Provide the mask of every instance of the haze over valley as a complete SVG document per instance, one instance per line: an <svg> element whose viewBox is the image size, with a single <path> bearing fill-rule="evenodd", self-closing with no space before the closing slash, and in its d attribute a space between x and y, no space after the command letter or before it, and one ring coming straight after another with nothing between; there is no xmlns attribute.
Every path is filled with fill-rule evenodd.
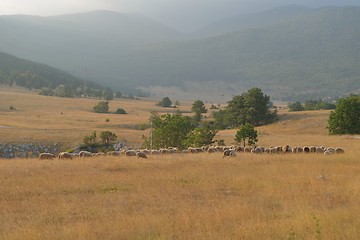
<svg viewBox="0 0 360 240"><path fill-rule="evenodd" d="M228 100L233 96L254 87L258 87L275 100L297 100L327 98L336 98L360 91L360 42L355 40L360 38L360 6L337 6L331 7L316 5L315 1L311 6L287 5L249 14L231 14L221 19L214 19L196 30L185 33L155 19L138 13L121 13L116 11L100 10L87 12L43 17L30 15L0 15L0 51L24 59L48 65L70 74L79 80L86 79L121 92L144 92L157 97L168 95L181 99Z"/></svg>

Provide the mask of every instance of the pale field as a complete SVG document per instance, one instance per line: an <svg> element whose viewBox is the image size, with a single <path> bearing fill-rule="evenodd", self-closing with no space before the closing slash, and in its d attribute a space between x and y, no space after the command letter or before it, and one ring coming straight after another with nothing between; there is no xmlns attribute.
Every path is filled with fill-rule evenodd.
<svg viewBox="0 0 360 240"><path fill-rule="evenodd" d="M328 136L325 128L329 111L293 113L280 109L280 122L259 128L259 145L267 146L286 145L317 145L345 147L345 154L328 156L315 154L256 155L242 153L232 158L223 159L221 153L208 154L204 153L161 156L150 156L145 160L125 156L64 160L42 161L35 159L0 159L0 239L196 239L360 239L360 139L353 136ZM32 93L0 91L0 125L13 127L9 129L0 129L0 138L10 142L24 140L77 142L92 131L111 130L123 138L136 143L144 132L119 128L120 124L147 123L151 110L156 110L155 100L137 101L119 100L109 103L113 110L122 106L130 114L117 116L91 113L91 108L99 101L90 99L68 99L38 96ZM219 131L217 138L223 138L228 145L232 143L236 130ZM8 111L10 105L16 105L17 111ZM182 107L186 109L192 107L190 103ZM106 124L104 118L112 119Z"/></svg>
<svg viewBox="0 0 360 240"><path fill-rule="evenodd" d="M0 139L4 142L18 143L37 142L63 143L66 145L75 145L82 142L84 136L92 134L93 131L113 131L118 137L118 141L127 141L131 147L139 146L142 142L142 135L148 135L148 131L140 131L133 128L139 125L148 124L152 110L162 114L179 110L188 112L191 107L191 103L185 103L177 109L168 109L159 107L155 105L158 101L151 99L132 100L126 99L118 99L112 100L109 104L110 108L109 111L114 112L118 108L124 108L128 114L123 115L117 114L103 114L95 113L91 110L101 100L80 98L73 99L56 97L40 96L32 92L0 86ZM15 112L8 109L12 105L16 107ZM107 123L105 119L111 119Z"/></svg>

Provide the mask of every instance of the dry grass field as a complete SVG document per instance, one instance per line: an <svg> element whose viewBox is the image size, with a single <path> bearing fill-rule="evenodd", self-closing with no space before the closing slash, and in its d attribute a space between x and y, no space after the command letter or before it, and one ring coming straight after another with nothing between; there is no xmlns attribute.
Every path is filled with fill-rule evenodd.
<svg viewBox="0 0 360 240"><path fill-rule="evenodd" d="M115 157L81 158L70 160L0 159L0 239L215 239L360 239L360 139L349 136L328 136L325 128L328 115L327 111L292 113L280 110L280 122L259 128L259 145L319 145L345 147L345 154L327 156L316 154L255 155L242 153L232 158L223 159L221 153L205 154L207 153L152 156L145 160L125 156ZM137 124L147 122L150 110L159 110L151 100L117 100L110 103L112 110L121 107L128 111L128 115L108 115L91 113L91 108L99 101L90 99L68 99L38 96L34 94L21 91L6 91L3 87L0 91L0 125L11 128L0 128L0 139L7 142L28 141L47 141L73 143L81 141L82 137L94 131L110 130L122 138L134 143L140 142L142 131L124 128L124 124ZM228 145L233 141L235 130L219 131L217 138L223 138ZM16 106L16 111L9 111L10 104ZM190 103L181 107L186 110L190 107ZM110 118L111 122L105 123L104 118Z"/></svg>

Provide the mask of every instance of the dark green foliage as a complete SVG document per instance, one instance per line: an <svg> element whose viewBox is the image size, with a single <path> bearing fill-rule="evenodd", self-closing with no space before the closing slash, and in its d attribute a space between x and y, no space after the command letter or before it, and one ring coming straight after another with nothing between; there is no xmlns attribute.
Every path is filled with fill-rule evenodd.
<svg viewBox="0 0 360 240"><path fill-rule="evenodd" d="M225 110L214 113L215 123L216 127L236 127L242 124L249 123L256 126L266 124L272 122L276 119L277 115L276 111L271 111L269 108L270 97L263 94L261 89L257 88L252 88L247 92L240 95L234 96L232 100L228 102L228 104L225 109Z"/></svg>
<svg viewBox="0 0 360 240"><path fill-rule="evenodd" d="M116 99L117 98L121 98L122 97L122 93L119 91L118 90L115 94Z"/></svg>
<svg viewBox="0 0 360 240"><path fill-rule="evenodd" d="M97 139L97 135L95 130L92 134L83 138L83 142L79 147L80 150L84 150L92 152L105 152L114 150L114 148L111 143L113 143L117 138L116 134L109 131L105 131L100 133L100 137L101 139L99 142Z"/></svg>
<svg viewBox="0 0 360 240"><path fill-rule="evenodd" d="M333 7L317 9L290 21L283 21L279 24L258 28L244 29L215 37L171 42L166 40L174 39L176 34L159 26L154 27L154 21L134 21L120 14L102 13L94 17L95 13L78 15L68 18L64 16L55 18L48 18L13 16L2 16L0 46L15 55L30 59L40 59L47 63L68 71L75 75L102 81L109 86L121 86L127 90L135 88L140 85L184 86L190 80L200 85L221 79L228 86L236 85L244 89L248 89L254 86L266 86L266 91L275 99L295 101L330 96L342 96L359 88L360 42L353 39L360 39L360 29L358 25L360 18L360 7ZM124 27L119 29L117 24L125 22ZM26 37L20 37L23 33L26 25ZM40 77L37 85L43 85ZM144 45L144 43L155 42L155 44ZM6 84L13 84L11 78ZM106 21L114 18L118 20ZM27 71L20 71L21 75Z"/></svg>
<svg viewBox="0 0 360 240"><path fill-rule="evenodd" d="M108 88L106 88L103 93L103 98L107 101L113 100L114 96L112 89Z"/></svg>
<svg viewBox="0 0 360 240"><path fill-rule="evenodd" d="M119 108L113 113L116 114L126 114L126 112L123 108Z"/></svg>
<svg viewBox="0 0 360 240"><path fill-rule="evenodd" d="M304 104L302 104L299 102L289 103L288 105L289 111L304 111L317 110L329 110L334 109L336 108L336 104L331 103L321 100L305 100Z"/></svg>
<svg viewBox="0 0 360 240"><path fill-rule="evenodd" d="M100 101L98 104L93 107L94 112L99 113L108 113L109 111L109 102L104 101Z"/></svg>
<svg viewBox="0 0 360 240"><path fill-rule="evenodd" d="M194 102L192 106L191 111L195 114L194 117L195 122L200 122L202 118L202 113L207 113L207 110L203 102L204 101L198 100L194 101Z"/></svg>
<svg viewBox="0 0 360 240"><path fill-rule="evenodd" d="M289 111L303 111L304 109L303 105L299 102L294 102L296 103L289 103L288 105Z"/></svg>
<svg viewBox="0 0 360 240"><path fill-rule="evenodd" d="M239 143L242 142L243 142L244 148L246 145L246 140L248 145L252 145L256 143L258 141L257 136L257 132L254 128L254 126L248 123L241 125L235 136L235 141Z"/></svg>
<svg viewBox="0 0 360 240"><path fill-rule="evenodd" d="M360 134L360 95L354 95L349 97L339 99L335 110L331 112L328 122L328 126L329 134L333 135L338 134Z"/></svg>
<svg viewBox="0 0 360 240"><path fill-rule="evenodd" d="M156 105L163 107L167 107L167 108L172 106L172 102L169 97L165 97Z"/></svg>
<svg viewBox="0 0 360 240"><path fill-rule="evenodd" d="M78 97L82 95L94 96L94 92L99 90L102 91L101 85L88 81L81 80L72 76L69 74L43 64L40 64L25 60L20 59L10 55L0 52L0 83L12 86L15 82L17 86L24 87L28 89L41 89L40 94L41 95L67 97Z"/></svg>
<svg viewBox="0 0 360 240"><path fill-rule="evenodd" d="M217 132L214 128L210 123L204 122L202 126L196 128L191 132L189 133L184 141L184 145L188 147L192 146L195 147L200 147L205 145L209 145L214 143L213 139L217 133Z"/></svg>
<svg viewBox="0 0 360 240"><path fill-rule="evenodd" d="M336 105L332 103L325 102L321 100L306 100L304 103L304 110L322 110L320 109L326 110L335 109L336 107Z"/></svg>
<svg viewBox="0 0 360 240"><path fill-rule="evenodd" d="M182 115L178 113L176 114L167 114L159 116L155 114L152 115L152 123L153 127L152 140L153 144L152 145L153 148L158 148L177 147L180 149L184 149L184 141L190 132L195 128L192 122L190 117L186 116L182 116ZM144 139L146 147L150 147L150 137Z"/></svg>
<svg viewBox="0 0 360 240"><path fill-rule="evenodd" d="M117 137L115 133L108 131L103 131L102 133L101 131L100 137L103 144L105 144L116 141Z"/></svg>
<svg viewBox="0 0 360 240"><path fill-rule="evenodd" d="M94 131L91 135L87 136L86 135L83 139L83 143L87 145L88 145L92 144L96 142L96 136L97 138L96 131Z"/></svg>

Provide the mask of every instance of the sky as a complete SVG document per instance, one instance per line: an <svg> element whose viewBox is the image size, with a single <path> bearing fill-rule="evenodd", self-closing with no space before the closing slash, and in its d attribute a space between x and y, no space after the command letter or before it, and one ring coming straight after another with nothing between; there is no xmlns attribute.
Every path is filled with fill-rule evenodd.
<svg viewBox="0 0 360 240"><path fill-rule="evenodd" d="M97 10L109 10L126 13L133 12L143 14L158 20L171 27L184 32L194 30L222 18L227 17L264 11L273 8L291 4L295 4L313 7L340 5L360 5L360 0L0 0L0 15L26 14L30 15L49 16L92 11Z"/></svg>

